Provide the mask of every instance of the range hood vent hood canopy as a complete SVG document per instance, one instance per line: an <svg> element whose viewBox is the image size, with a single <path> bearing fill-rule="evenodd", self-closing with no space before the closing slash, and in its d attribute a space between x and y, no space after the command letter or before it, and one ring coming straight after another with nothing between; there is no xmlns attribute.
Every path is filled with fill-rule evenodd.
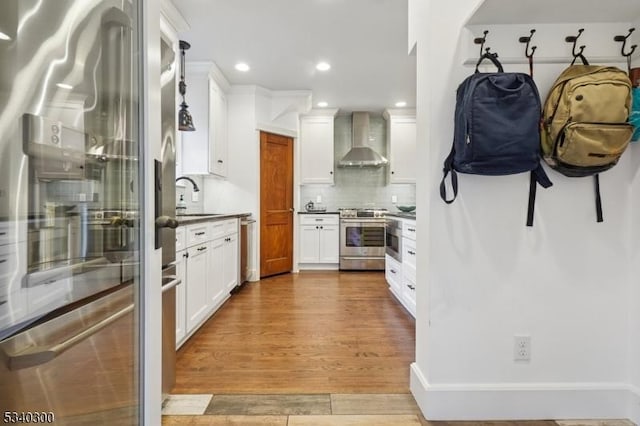
<svg viewBox="0 0 640 426"><path fill-rule="evenodd" d="M388 160L367 145L369 137L369 114L366 112L353 112L352 117L352 149L337 163L341 167L379 167L387 164Z"/></svg>

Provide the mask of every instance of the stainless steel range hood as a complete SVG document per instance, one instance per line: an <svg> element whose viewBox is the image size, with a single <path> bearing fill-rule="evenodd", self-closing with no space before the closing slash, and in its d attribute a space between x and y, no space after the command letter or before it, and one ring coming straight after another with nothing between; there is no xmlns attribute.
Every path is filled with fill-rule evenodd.
<svg viewBox="0 0 640 426"><path fill-rule="evenodd" d="M379 167L387 164L388 160L367 145L369 138L369 114L366 112L352 112L352 149L337 163L341 167Z"/></svg>

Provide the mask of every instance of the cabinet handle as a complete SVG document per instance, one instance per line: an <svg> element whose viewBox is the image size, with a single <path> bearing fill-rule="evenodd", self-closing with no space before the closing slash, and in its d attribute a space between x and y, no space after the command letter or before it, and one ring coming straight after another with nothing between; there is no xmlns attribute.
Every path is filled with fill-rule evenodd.
<svg viewBox="0 0 640 426"><path fill-rule="evenodd" d="M207 249L206 247L200 247L196 250L199 251L203 251Z"/></svg>
<svg viewBox="0 0 640 426"><path fill-rule="evenodd" d="M395 174L395 172L393 171L391 171L391 174Z"/></svg>
<svg viewBox="0 0 640 426"><path fill-rule="evenodd" d="M8 260L5 259L0 259L0 264L4 263Z"/></svg>
<svg viewBox="0 0 640 426"><path fill-rule="evenodd" d="M204 231L200 232L196 232L195 235L198 236L204 235L206 232Z"/></svg>
<svg viewBox="0 0 640 426"><path fill-rule="evenodd" d="M408 231L412 232L416 232L416 229L414 228L407 228Z"/></svg>
<svg viewBox="0 0 640 426"><path fill-rule="evenodd" d="M319 226L314 227L317 229L319 229Z"/></svg>
<svg viewBox="0 0 640 426"><path fill-rule="evenodd" d="M398 273L395 271L397 270L392 269L390 269L390 272L394 274Z"/></svg>
<svg viewBox="0 0 640 426"><path fill-rule="evenodd" d="M320 229L323 229L323 226L320 226Z"/></svg>
<svg viewBox="0 0 640 426"><path fill-rule="evenodd" d="M183 258L188 258L189 256L188 252L187 252L183 254Z"/></svg>
<svg viewBox="0 0 640 426"><path fill-rule="evenodd" d="M222 163L225 161L218 159L217 161L218 163Z"/></svg>
<svg viewBox="0 0 640 426"><path fill-rule="evenodd" d="M317 222L321 222L325 219L321 218L316 218L315 221Z"/></svg>
<svg viewBox="0 0 640 426"><path fill-rule="evenodd" d="M328 173L332 175L333 173L333 171L331 171Z"/></svg>
<svg viewBox="0 0 640 426"><path fill-rule="evenodd" d="M411 255L415 255L416 253L414 251L408 250L408 253Z"/></svg>
<svg viewBox="0 0 640 426"><path fill-rule="evenodd" d="M0 236L4 236L7 235L7 232L0 232Z"/></svg>

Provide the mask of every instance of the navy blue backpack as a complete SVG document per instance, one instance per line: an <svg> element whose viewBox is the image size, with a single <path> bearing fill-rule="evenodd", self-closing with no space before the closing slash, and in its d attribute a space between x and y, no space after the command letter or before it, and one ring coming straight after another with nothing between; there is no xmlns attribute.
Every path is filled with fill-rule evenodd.
<svg viewBox="0 0 640 426"><path fill-rule="evenodd" d="M478 62L475 73L464 80L457 90L456 100L454 141L451 151L444 163L444 175L440 187L440 196L448 205L455 200L458 190L458 181L456 172L483 175L508 175L531 171L528 211L527 216L527 226L532 226L535 201L536 187L538 183L545 188L552 185L540 163L540 134L541 102L537 88L531 77L523 73L505 73L495 54L487 53ZM483 59L489 59L499 70L495 73L479 73L478 68ZM453 199L447 199L445 180L450 172Z"/></svg>

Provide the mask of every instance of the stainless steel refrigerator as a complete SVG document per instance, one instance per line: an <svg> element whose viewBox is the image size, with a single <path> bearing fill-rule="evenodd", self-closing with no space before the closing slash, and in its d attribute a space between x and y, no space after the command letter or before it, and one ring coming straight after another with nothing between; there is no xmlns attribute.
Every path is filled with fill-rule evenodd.
<svg viewBox="0 0 640 426"><path fill-rule="evenodd" d="M3 0L0 18L0 412L55 417L55 424L138 424L140 416L140 369L139 310L141 266L140 245L141 189L140 92L138 0Z"/></svg>

